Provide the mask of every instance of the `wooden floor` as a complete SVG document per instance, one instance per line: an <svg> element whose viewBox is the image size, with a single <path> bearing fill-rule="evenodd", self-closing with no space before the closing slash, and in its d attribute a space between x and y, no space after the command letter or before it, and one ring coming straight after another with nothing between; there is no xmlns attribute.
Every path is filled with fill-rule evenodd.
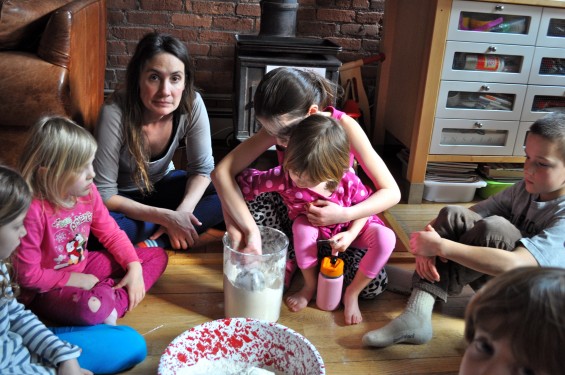
<svg viewBox="0 0 565 375"><path fill-rule="evenodd" d="M436 303L433 316L434 336L430 343L418 346L401 345L380 349L362 346L361 339L365 332L381 327L401 312L407 300L406 296L389 292L384 293L374 300L362 300L360 304L365 322L355 326L345 326L343 320L343 309L330 313L319 310L312 304L301 312L292 313L283 305L279 322L302 334L316 346L325 363L327 374L456 374L465 345L463 339L463 311L472 292L466 291L462 296L450 299L447 304ZM156 374L161 353L175 337L194 326L208 321L223 318L222 259L221 231L211 230L203 235L200 245L190 252L170 252L170 261L167 270L138 307L117 323L135 327L147 339L148 357L144 362L123 374ZM405 205L401 203L385 214L398 234L397 248L390 262L404 269L414 269L410 254L406 252L408 238L406 233L420 229L431 220L443 205L437 204ZM302 278L298 276L293 279L291 291L301 286Z"/></svg>

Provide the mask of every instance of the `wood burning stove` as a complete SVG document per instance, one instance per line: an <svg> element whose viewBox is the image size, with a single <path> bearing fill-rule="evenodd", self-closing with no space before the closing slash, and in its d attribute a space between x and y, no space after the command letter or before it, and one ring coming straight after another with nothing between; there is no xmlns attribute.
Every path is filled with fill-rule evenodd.
<svg viewBox="0 0 565 375"><path fill-rule="evenodd" d="M315 70L338 85L340 62L335 55L343 49L328 39L298 38L294 37L296 24L288 17L296 17L296 9L298 5L296 0L267 0L261 2L261 27L259 35L236 35L234 87L235 87L234 110L234 130L235 138L241 141L246 139L259 130L255 117L253 106L253 97L258 83L269 70L282 66L294 67ZM295 10L293 16L288 16L291 10Z"/></svg>
<svg viewBox="0 0 565 375"><path fill-rule="evenodd" d="M326 39L315 39L280 37L267 37L243 35L236 35L237 43L236 47L235 86L235 110L234 129L235 137L240 141L246 139L259 130L256 121L253 106L253 98L257 85L264 75L270 70L280 66L284 66L313 69L338 85L340 61L335 56L342 48Z"/></svg>

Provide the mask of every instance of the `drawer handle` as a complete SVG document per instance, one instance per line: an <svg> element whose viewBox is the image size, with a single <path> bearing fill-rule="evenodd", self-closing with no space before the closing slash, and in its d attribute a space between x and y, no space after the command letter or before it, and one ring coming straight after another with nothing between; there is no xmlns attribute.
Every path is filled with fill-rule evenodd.
<svg viewBox="0 0 565 375"><path fill-rule="evenodd" d="M504 6L502 5L496 5L495 8L496 11L502 11L504 10Z"/></svg>
<svg viewBox="0 0 565 375"><path fill-rule="evenodd" d="M495 46L489 46L488 49L489 52L495 52L497 51L497 47Z"/></svg>
<svg viewBox="0 0 565 375"><path fill-rule="evenodd" d="M483 124L479 122L475 122L474 125L475 128L477 128L476 133L481 135L485 135L486 134L484 130L482 130L483 126Z"/></svg>
<svg viewBox="0 0 565 375"><path fill-rule="evenodd" d="M490 87L487 85L482 85L480 89L482 91L490 91Z"/></svg>

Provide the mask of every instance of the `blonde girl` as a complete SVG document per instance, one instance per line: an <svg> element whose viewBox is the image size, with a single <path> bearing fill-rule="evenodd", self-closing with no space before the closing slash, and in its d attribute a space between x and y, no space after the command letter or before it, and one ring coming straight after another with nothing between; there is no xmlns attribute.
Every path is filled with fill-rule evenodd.
<svg viewBox="0 0 565 375"><path fill-rule="evenodd" d="M57 323L78 325L115 324L117 319L136 306L165 269L168 257L162 248L135 249L125 234L110 216L93 182L94 174L92 163L97 147L93 135L67 118L53 117L39 122L33 129L20 162L20 171L32 189L34 198L24 223L28 235L22 239L14 264L22 289L22 301L39 315ZM88 252L88 239L91 232L98 237L108 251Z"/></svg>

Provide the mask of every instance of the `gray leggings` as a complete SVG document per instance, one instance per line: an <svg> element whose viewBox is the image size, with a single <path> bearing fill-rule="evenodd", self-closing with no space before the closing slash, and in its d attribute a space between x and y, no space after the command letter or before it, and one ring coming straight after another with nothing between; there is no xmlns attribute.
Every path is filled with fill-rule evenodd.
<svg viewBox="0 0 565 375"><path fill-rule="evenodd" d="M522 236L519 230L506 218L499 216L482 217L465 207L453 205L448 205L441 210L432 226L442 238L469 245L501 249L501 251L513 251ZM440 276L440 282L431 283L424 279L420 278L415 271L413 278L413 287L429 292L441 300L446 301L448 296L458 295L466 285L470 285L474 290L478 290L492 277L448 260L448 262L436 261L436 267Z"/></svg>

